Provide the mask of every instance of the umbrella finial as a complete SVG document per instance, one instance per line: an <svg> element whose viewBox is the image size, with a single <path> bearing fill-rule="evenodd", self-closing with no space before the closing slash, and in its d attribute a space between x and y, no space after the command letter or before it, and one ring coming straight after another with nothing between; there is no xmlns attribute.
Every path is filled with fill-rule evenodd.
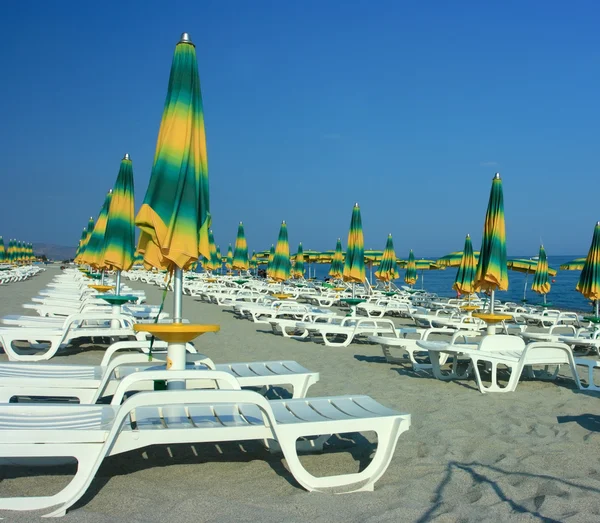
<svg viewBox="0 0 600 523"><path fill-rule="evenodd" d="M499 179L497 180L501 179L500 173L497 172L496 174L495 172L494 179Z"/></svg>
<svg viewBox="0 0 600 523"><path fill-rule="evenodd" d="M600 221L599 221L595 224L598 226L600 226Z"/></svg>
<svg viewBox="0 0 600 523"><path fill-rule="evenodd" d="M355 207L359 207L359 205L357 201L354 206Z"/></svg>
<svg viewBox="0 0 600 523"><path fill-rule="evenodd" d="M193 43L189 34L190 33L185 32L183 33L182 34L179 43L186 43L194 45L193 44Z"/></svg>
<svg viewBox="0 0 600 523"><path fill-rule="evenodd" d="M124 160L130 160L130 156L129 153L125 153L123 159Z"/></svg>

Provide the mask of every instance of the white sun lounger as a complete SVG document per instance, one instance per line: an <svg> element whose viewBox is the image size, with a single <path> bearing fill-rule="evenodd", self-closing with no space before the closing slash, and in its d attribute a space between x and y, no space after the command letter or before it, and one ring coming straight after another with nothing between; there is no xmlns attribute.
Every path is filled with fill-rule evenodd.
<svg viewBox="0 0 600 523"><path fill-rule="evenodd" d="M390 464L398 438L410 425L410 415L398 413L381 405L367 396L348 396L271 401L252 391L241 390L232 375L206 370L207 377L228 390L178 390L137 393L121 404L125 392L143 380L182 379L196 379L196 374L204 371L150 371L130 375L124 378L110 405L42 405L17 403L0 405L0 458L15 463L21 458L35 459L74 457L78 462L77 473L66 487L52 496L26 497L9 497L0 499L0 509L21 511L56 508L46 516L60 516L84 495L105 457L153 445L258 440L273 441L283 453L289 470L299 484L309 491L340 493L371 490ZM311 441L313 449L319 450L331 434L374 431L379 440L372 462L360 472L317 478L305 470L298 457L298 438L318 438Z"/></svg>
<svg viewBox="0 0 600 523"><path fill-rule="evenodd" d="M356 337L361 336L388 334L394 334L396 327L392 320L384 319L349 317L334 317L326 321L318 321L310 323L306 322L298 322L296 327L306 330L313 341L318 341L322 340L326 346L333 346L344 347L349 346Z"/></svg>

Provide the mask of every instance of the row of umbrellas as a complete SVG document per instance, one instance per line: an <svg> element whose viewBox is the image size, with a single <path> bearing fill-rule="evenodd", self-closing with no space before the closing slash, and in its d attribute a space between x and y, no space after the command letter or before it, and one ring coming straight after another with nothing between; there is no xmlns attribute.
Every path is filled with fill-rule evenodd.
<svg viewBox="0 0 600 523"><path fill-rule="evenodd" d="M0 236L0 263L21 264L30 263L36 259L36 257L33 251L33 244L11 239L10 239L7 246L5 248L3 237Z"/></svg>

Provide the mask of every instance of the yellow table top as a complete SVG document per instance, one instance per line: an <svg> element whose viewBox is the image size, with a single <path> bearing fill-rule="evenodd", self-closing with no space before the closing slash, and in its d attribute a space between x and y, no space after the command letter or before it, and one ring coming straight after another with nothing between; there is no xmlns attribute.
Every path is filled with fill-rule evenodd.
<svg viewBox="0 0 600 523"><path fill-rule="evenodd" d="M284 300L292 297L292 295L291 294L279 293L273 293L272 296L278 299Z"/></svg>
<svg viewBox="0 0 600 523"><path fill-rule="evenodd" d="M99 292L106 292L115 288L111 285L97 285L89 284L88 287L93 289Z"/></svg>
<svg viewBox="0 0 600 523"><path fill-rule="evenodd" d="M221 329L219 325L209 325L174 323L152 323L150 324L134 324L134 330L138 332L148 332L154 335L158 338L169 343L185 343L207 332L217 332Z"/></svg>
<svg viewBox="0 0 600 523"><path fill-rule="evenodd" d="M507 320L511 320L513 316L502 314L479 313L475 313L473 316L481 319L487 323L492 324Z"/></svg>
<svg viewBox="0 0 600 523"><path fill-rule="evenodd" d="M481 307L474 305L465 305L460 307L462 308L460 309L467 311L474 311L479 309Z"/></svg>

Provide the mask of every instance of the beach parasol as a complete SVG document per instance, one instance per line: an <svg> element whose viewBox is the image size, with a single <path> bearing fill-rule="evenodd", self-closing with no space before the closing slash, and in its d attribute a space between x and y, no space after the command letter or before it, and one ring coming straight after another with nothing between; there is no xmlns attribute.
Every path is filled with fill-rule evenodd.
<svg viewBox="0 0 600 523"><path fill-rule="evenodd" d="M256 275L258 265L258 261L257 256L255 251L253 251L252 256L249 261L249 265L250 269L254 269L255 271L255 277Z"/></svg>
<svg viewBox="0 0 600 523"><path fill-rule="evenodd" d="M298 248L298 250L295 256L295 262L293 272L293 278L304 278L304 256L302 244L300 241Z"/></svg>
<svg viewBox="0 0 600 523"><path fill-rule="evenodd" d="M335 250L333 255L329 272L329 276L334 279L341 279L343 275L344 265L344 253L342 249L341 239L338 237Z"/></svg>
<svg viewBox="0 0 600 523"><path fill-rule="evenodd" d="M85 248L80 256L81 262L95 268L99 268L104 245L104 238L106 227L108 214L112 193L112 188L107 194L105 198L104 203L99 214L91 234L87 241Z"/></svg>
<svg viewBox="0 0 600 523"><path fill-rule="evenodd" d="M600 222L597 222L594 230L592 242L586 258L585 264L576 287L576 290L583 294L586 298L595 302L595 317L599 319L600 283Z"/></svg>
<svg viewBox="0 0 600 523"><path fill-rule="evenodd" d="M564 264L560 265L560 270L582 270L585 264L586 260L586 258L578 258Z"/></svg>
<svg viewBox="0 0 600 523"><path fill-rule="evenodd" d="M115 293L120 296L121 276L121 271L128 271L133 265L135 250L134 199L134 187L132 162L127 153L121 161L119 172L113 189L108 212L103 248L99 261L99 266L109 270L117 271Z"/></svg>
<svg viewBox="0 0 600 523"><path fill-rule="evenodd" d="M159 131L150 181L140 210L134 223L141 229L138 249L144 256L144 264L174 272L174 299L173 324L136 324L136 328L161 336L168 341L167 368L182 371L186 366L185 343L204 332L219 330L217 326L209 326L182 324L182 303L183 271L201 256L210 257L208 230L210 225L208 172L203 110L195 48L188 34L184 33L176 46L171 67L168 89ZM183 382L174 383L169 379L168 388L183 388Z"/></svg>
<svg viewBox="0 0 600 523"><path fill-rule="evenodd" d="M539 251L537 266L532 286L532 290L537 293L543 295L544 303L546 305L546 296L550 291L551 286L549 280L549 271L546 253L542 244Z"/></svg>
<svg viewBox="0 0 600 523"><path fill-rule="evenodd" d="M454 284L452 288L460 294L464 294L471 295L474 291L474 281L476 270L476 261L473 250L470 235L466 235L465 244L459 267L456 276Z"/></svg>
<svg viewBox="0 0 600 523"><path fill-rule="evenodd" d="M287 227L285 220L281 225L278 237L277 244L275 248L273 259L271 265L271 271L270 276L273 280L282 282L290 278L291 270L291 266Z"/></svg>
<svg viewBox="0 0 600 523"><path fill-rule="evenodd" d="M234 251L231 267L234 270L245 271L249 270L248 250L245 236L243 223L239 222Z"/></svg>
<svg viewBox="0 0 600 523"><path fill-rule="evenodd" d="M535 274L537 270L538 264L538 260L534 259L516 258L507 261L507 268L512 271L519 272L525 274L524 293L522 302L527 302L526 298L528 277L531 274ZM551 277L556 275L556 270L548 268L548 273Z"/></svg>
<svg viewBox="0 0 600 523"><path fill-rule="evenodd" d="M233 258L233 252L231 244L229 244L227 253L226 258L225 265L226 269L230 272L232 268Z"/></svg>
<svg viewBox="0 0 600 523"><path fill-rule="evenodd" d="M217 255L217 248L215 244L212 228L209 231L209 256L205 258L205 262L203 266L206 271L214 271L220 268L221 264L219 257Z"/></svg>
<svg viewBox="0 0 600 523"><path fill-rule="evenodd" d="M392 235L389 233L386 243L385 249L382 256L379 268L375 273L375 277L379 280L385 282L390 282L399 277L399 272L398 272L396 255L394 249Z"/></svg>
<svg viewBox="0 0 600 523"><path fill-rule="evenodd" d="M269 278L273 277L271 275L273 262L275 251L275 246L276 245L272 244L269 252L268 257L266 273Z"/></svg>
<svg viewBox="0 0 600 523"><path fill-rule="evenodd" d="M457 267L461 265L464 251L456 251L442 257L436 260L435 263L438 265L448 267ZM475 259L475 263L477 263L479 256L479 251L473 251L472 253Z"/></svg>
<svg viewBox="0 0 600 523"><path fill-rule="evenodd" d="M220 269L221 269L221 275L223 272L223 264L221 252L219 246L216 246L216 257L218 261Z"/></svg>
<svg viewBox="0 0 600 523"><path fill-rule="evenodd" d="M345 259L342 277L344 281L352 283L352 298L355 298L355 283L364 283L365 279L364 240L360 209L357 202L353 208L349 232Z"/></svg>
<svg viewBox="0 0 600 523"><path fill-rule="evenodd" d="M6 256L6 251L3 239L0 235L0 262L5 262L7 257Z"/></svg>
<svg viewBox="0 0 600 523"><path fill-rule="evenodd" d="M418 278L417 273L415 260L413 250L412 252L412 248L409 253L409 256L405 266L406 270L404 280L407 285L414 286Z"/></svg>
<svg viewBox="0 0 600 523"><path fill-rule="evenodd" d="M506 244L505 225L502 181L498 172L494 176L486 214L482 242L481 253L477 267L475 279L475 289L491 292L490 306L489 310L490 314L494 314L494 299L496 290L508 290L508 279L506 255Z"/></svg>

